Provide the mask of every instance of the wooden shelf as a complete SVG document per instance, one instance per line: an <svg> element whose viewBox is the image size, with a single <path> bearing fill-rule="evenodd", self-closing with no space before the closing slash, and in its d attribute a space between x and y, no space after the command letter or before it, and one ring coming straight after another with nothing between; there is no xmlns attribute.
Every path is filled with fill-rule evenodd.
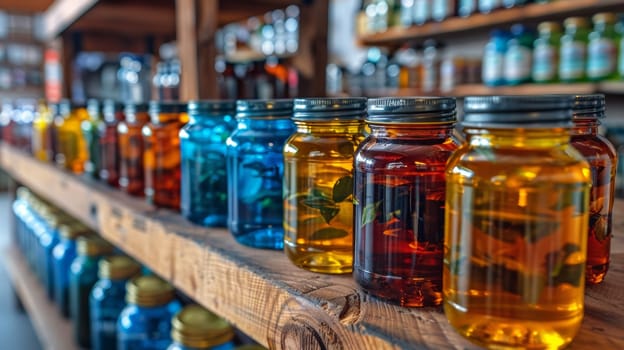
<svg viewBox="0 0 624 350"><path fill-rule="evenodd" d="M41 343L45 349L58 350L71 350L79 348L73 342L73 337L71 323L67 320L62 318L55 305L48 300L44 290L27 264L25 258L19 251L17 247L12 246L7 248L3 249L2 254L5 266L13 283L14 288L26 310L32 322Z"/></svg>
<svg viewBox="0 0 624 350"><path fill-rule="evenodd" d="M0 144L0 165L15 179L85 223L122 249L174 284L178 288L201 304L224 317L261 344L276 349L330 348L359 349L472 349L476 348L453 331L439 308L409 309L383 303L362 293L350 276L331 276L311 273L294 267L282 252L252 249L237 244L226 230L201 228L188 223L175 212L155 209L140 199L133 198L85 177L72 175L39 161L5 144ZM624 323L624 305L621 301L624 282L624 216L613 215L616 222L612 267L608 280L600 286L588 288L585 319L582 330L570 349L600 348L605 349L624 349L624 335L619 327ZM618 202L618 212L624 212L624 202Z"/></svg>
<svg viewBox="0 0 624 350"><path fill-rule="evenodd" d="M401 44L402 41L416 39L424 39L432 37L438 37L471 30L486 29L501 25L514 23L520 21L524 22L541 20L547 18L551 19L574 15L588 16L601 11L610 10L624 11L624 1L620 0L566 0L540 4L531 4L521 7L497 10L489 14L477 13L465 18L459 17L453 17L440 22L430 22L420 26L402 27L393 27L384 32L367 35L358 38L363 45L388 45Z"/></svg>

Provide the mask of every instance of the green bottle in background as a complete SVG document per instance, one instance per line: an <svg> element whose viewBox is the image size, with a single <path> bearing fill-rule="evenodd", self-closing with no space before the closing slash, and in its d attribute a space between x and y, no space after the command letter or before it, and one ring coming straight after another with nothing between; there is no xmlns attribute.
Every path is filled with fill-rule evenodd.
<svg viewBox="0 0 624 350"><path fill-rule="evenodd" d="M561 38L560 51L559 79L564 82L579 82L585 80L586 76L585 72L587 51L588 33L588 23L586 19L581 17L571 17L564 20L564 34Z"/></svg>
<svg viewBox="0 0 624 350"><path fill-rule="evenodd" d="M616 30L617 16L613 13L598 13L592 17L594 25L593 31L589 34L588 41L587 78L594 81L609 79L614 79L618 77L618 59L617 55L620 36Z"/></svg>
<svg viewBox="0 0 624 350"><path fill-rule="evenodd" d="M539 36L534 43L533 56L532 77L534 82L543 83L557 82L558 78L559 48L561 37L561 25L557 22L541 22L538 27Z"/></svg>

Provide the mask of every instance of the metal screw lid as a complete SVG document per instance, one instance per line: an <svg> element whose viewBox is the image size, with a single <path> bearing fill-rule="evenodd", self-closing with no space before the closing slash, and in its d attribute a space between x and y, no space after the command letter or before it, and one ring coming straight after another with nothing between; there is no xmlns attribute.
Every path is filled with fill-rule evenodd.
<svg viewBox="0 0 624 350"><path fill-rule="evenodd" d="M129 303L144 307L153 307L165 305L174 299L175 293L173 286L160 278L152 275L144 276L135 277L126 284L126 301Z"/></svg>
<svg viewBox="0 0 624 350"><path fill-rule="evenodd" d="M77 222L72 222L74 223L63 224L59 226L59 232L62 237L67 239L74 240L79 237L93 234L93 231L89 229L89 228L82 224Z"/></svg>
<svg viewBox="0 0 624 350"><path fill-rule="evenodd" d="M205 349L220 345L229 341L234 337L234 331L230 324L213 313L198 305L189 305L176 314L172 321L172 338L177 342L187 347Z"/></svg>
<svg viewBox="0 0 624 350"><path fill-rule="evenodd" d="M90 235L86 236L82 236L77 238L77 254L85 256L97 256L108 255L112 253L114 248L112 245L100 237L96 235Z"/></svg>
<svg viewBox="0 0 624 350"><path fill-rule="evenodd" d="M226 114L234 114L236 110L236 101L232 100L197 100L195 101L189 101L187 108L189 114L193 115L197 115Z"/></svg>
<svg viewBox="0 0 624 350"><path fill-rule="evenodd" d="M272 118L276 118L280 119L292 116L293 110L293 99L276 99L274 100L236 100L236 117L240 118L249 117L258 117L270 119Z"/></svg>
<svg viewBox="0 0 624 350"><path fill-rule="evenodd" d="M310 98L294 99L293 120L299 120L303 121L312 120L362 120L366 112L366 103L367 99L363 97L357 97L353 98Z"/></svg>
<svg viewBox="0 0 624 350"><path fill-rule="evenodd" d="M534 96L469 96L464 99L464 116L462 124L468 127L511 128L519 127L526 128L571 127L572 111L572 97L568 95L536 95Z"/></svg>
<svg viewBox="0 0 624 350"><path fill-rule="evenodd" d="M125 280L131 278L140 274L141 270L141 266L134 260L126 256L120 255L104 257L99 263L98 268L98 276L101 278L105 278L113 280Z"/></svg>
<svg viewBox="0 0 624 350"><path fill-rule="evenodd" d="M586 95L573 95L573 120L584 119L602 119L606 117L605 112L606 103L605 100L605 96L602 94L590 94Z"/></svg>
<svg viewBox="0 0 624 350"><path fill-rule="evenodd" d="M388 97L384 98L368 99L368 114L366 118L366 122L393 123L449 123L456 122L456 98L434 97Z"/></svg>

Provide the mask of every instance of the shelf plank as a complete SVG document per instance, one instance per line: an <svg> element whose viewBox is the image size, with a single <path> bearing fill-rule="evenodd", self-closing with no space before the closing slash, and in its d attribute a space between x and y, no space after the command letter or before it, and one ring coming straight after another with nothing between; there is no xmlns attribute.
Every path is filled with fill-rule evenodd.
<svg viewBox="0 0 624 350"><path fill-rule="evenodd" d="M79 348L73 342L73 337L71 325L69 321L62 318L55 305L48 300L44 290L27 264L24 256L21 254L16 246L11 246L3 249L3 254L4 264L8 272L13 283L14 288L25 308L32 322L41 343L45 349L54 350L71 350Z"/></svg>
<svg viewBox="0 0 624 350"><path fill-rule="evenodd" d="M168 280L198 302L224 317L261 344L277 349L311 348L386 349L408 348L419 349L477 349L452 330L440 308L409 309L383 303L362 293L350 276L332 276L316 274L294 267L282 252L252 249L237 244L226 230L202 228L188 223L176 213L153 208L140 199L132 198L85 177L71 175L48 164L41 163L5 144L0 144L0 166L18 181L95 229L106 238ZM570 349L597 347L604 349L624 349L624 336L618 326L624 323L624 306L617 304L624 294L624 241L619 238L615 242L612 269L606 283L588 289L585 320L581 332ZM624 230L624 217L614 215L617 238ZM618 202L618 212L624 211L624 202Z"/></svg>
<svg viewBox="0 0 624 350"><path fill-rule="evenodd" d="M441 36L465 31L490 28L500 25L513 23L520 20L524 22L541 20L547 18L559 18L564 16L578 14L587 15L589 10L592 14L603 10L622 9L624 1L620 0L566 0L542 4L530 4L525 6L508 9L501 9L489 14L477 13L465 18L459 17L453 17L440 22L430 22L420 26L400 27L393 27L384 32L360 36L359 41L365 45L389 45L398 44L402 41L416 39L422 39Z"/></svg>

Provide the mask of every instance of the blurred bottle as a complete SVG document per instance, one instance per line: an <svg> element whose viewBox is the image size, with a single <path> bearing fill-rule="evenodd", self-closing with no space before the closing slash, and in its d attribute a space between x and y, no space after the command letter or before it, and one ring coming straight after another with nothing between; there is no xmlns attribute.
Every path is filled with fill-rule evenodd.
<svg viewBox="0 0 624 350"><path fill-rule="evenodd" d="M620 37L615 27L617 17L612 13L600 13L593 16L594 29L588 36L587 65L587 77L591 80L602 80L606 79L617 78L617 47Z"/></svg>
<svg viewBox="0 0 624 350"><path fill-rule="evenodd" d="M561 38L560 49L559 79L564 82L577 82L585 80L588 34L588 23L586 19L582 17L571 17L564 20L564 34Z"/></svg>
<svg viewBox="0 0 624 350"><path fill-rule="evenodd" d="M507 42L509 38L509 34L503 30L495 29L491 33L489 42L485 46L482 62L482 80L485 85L490 86L499 86L505 84L504 69L505 54L507 50Z"/></svg>
<svg viewBox="0 0 624 350"><path fill-rule="evenodd" d="M516 24L511 27L511 37L507 42L507 50L505 56L504 70L505 80L507 84L516 85L531 81L532 59L532 52L534 37L532 33L528 28L521 24Z"/></svg>
<svg viewBox="0 0 624 350"><path fill-rule="evenodd" d="M534 43L533 59L532 78L534 82L545 83L557 81L559 60L559 46L561 38L561 26L556 22L541 22L538 27L539 36Z"/></svg>

